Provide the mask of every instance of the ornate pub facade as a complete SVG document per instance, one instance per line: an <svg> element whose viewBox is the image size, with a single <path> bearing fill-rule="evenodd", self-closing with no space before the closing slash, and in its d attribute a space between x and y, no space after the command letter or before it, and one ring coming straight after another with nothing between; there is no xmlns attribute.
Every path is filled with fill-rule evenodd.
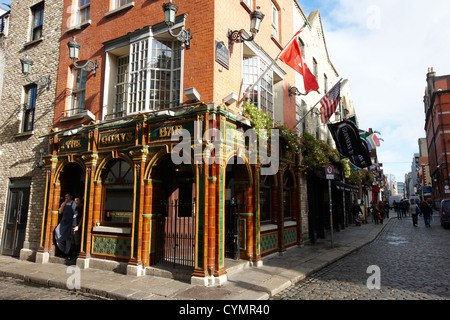
<svg viewBox="0 0 450 320"><path fill-rule="evenodd" d="M62 30L53 128L46 136L49 152L44 158L46 165L46 182L40 241L36 262L45 263L56 253L52 235L59 221L58 210L66 193L83 198L81 245L76 264L83 268L114 263L125 266L127 274L145 275L151 267L166 266L188 270L192 281L207 285L226 282L226 259L244 259L254 266L262 264L261 257L300 243L304 237L300 212L301 198L299 158L297 153L289 151L285 139L274 134L268 143L257 138L251 122L241 114L244 92L256 82L248 97L258 109L291 127L295 125L296 102L287 89L295 84L295 72L281 62L275 63L267 73L263 73L294 33L293 10L299 10L293 0L173 1L102 1L65 0ZM245 32L252 18L263 18L259 31ZM164 23L165 9L174 13L172 22Z"/></svg>

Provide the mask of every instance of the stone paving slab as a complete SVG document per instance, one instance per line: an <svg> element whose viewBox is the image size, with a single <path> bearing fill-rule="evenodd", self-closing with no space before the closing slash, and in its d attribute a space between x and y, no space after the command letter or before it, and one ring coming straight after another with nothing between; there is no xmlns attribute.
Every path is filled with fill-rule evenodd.
<svg viewBox="0 0 450 320"><path fill-rule="evenodd" d="M228 280L225 284L215 287L205 287L191 284L183 281L148 275L137 277L92 268L86 269L81 269L81 292L89 293L113 299L190 300L265 300L294 284L304 279L313 272L348 254L375 239L387 223L383 225L366 224L359 227L351 226L334 235L334 244L333 249L329 240L321 240L314 244L309 244L299 247L291 247L281 254L276 253L263 258L263 265L259 267L249 267L247 263L231 262L232 267L236 271L228 275ZM22 261L6 256L0 256L0 276L8 276L24 280L31 283L62 288L67 288L68 270L69 266L57 263L39 264L32 262Z"/></svg>

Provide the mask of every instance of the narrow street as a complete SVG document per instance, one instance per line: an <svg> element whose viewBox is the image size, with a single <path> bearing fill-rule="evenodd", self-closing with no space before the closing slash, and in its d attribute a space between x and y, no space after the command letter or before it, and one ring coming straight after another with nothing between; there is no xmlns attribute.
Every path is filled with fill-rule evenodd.
<svg viewBox="0 0 450 320"><path fill-rule="evenodd" d="M376 240L370 244L321 270L298 284L290 287L271 299L276 300L396 300L450 300L450 269L448 264L450 255L450 231L441 227L437 213L434 212L431 228L425 227L422 217L419 217L419 227L413 228L411 217L405 217L401 220L392 218ZM368 289L368 279L375 273L372 271L368 272L369 265L379 267L381 289ZM395 215L391 210L391 218ZM369 284L376 283L369 280Z"/></svg>

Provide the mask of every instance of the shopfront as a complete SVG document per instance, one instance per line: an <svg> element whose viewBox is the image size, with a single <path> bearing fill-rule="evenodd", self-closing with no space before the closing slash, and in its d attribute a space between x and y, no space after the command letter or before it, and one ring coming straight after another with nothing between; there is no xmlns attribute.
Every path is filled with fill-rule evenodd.
<svg viewBox="0 0 450 320"><path fill-rule="evenodd" d="M191 269L193 277L206 283L211 276L219 283L226 278L225 259L246 259L257 265L263 255L296 243L299 233L298 177L293 156L282 158L282 163L276 175L260 176L261 164L253 161L252 152L259 150L249 146L250 142L242 133L250 127L245 119L237 120L223 107L200 105L175 110L170 117L148 114L102 123L94 123L69 130L51 132L48 137L50 154L45 157L47 176L41 238L37 261L46 262L55 252L53 232L58 223L58 209L66 192L83 198L83 213L81 249L76 263L81 267L89 267L89 261L93 259L126 263L128 274L144 275L146 266L166 265Z"/></svg>

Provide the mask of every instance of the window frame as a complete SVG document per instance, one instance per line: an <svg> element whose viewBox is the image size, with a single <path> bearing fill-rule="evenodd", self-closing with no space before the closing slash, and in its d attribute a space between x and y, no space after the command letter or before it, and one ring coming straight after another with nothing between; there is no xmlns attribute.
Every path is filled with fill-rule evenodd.
<svg viewBox="0 0 450 320"><path fill-rule="evenodd" d="M132 0L114 0L113 3L113 10L116 9L117 9L130 4L134 1Z"/></svg>
<svg viewBox="0 0 450 320"><path fill-rule="evenodd" d="M183 63L184 57L183 44L177 40L168 40L161 37L148 35L131 42L127 42L110 49L106 48L107 56L107 68L111 76L107 78L105 97L104 106L104 118L117 118L144 112L160 111L179 106L182 101L183 71L184 67ZM120 74L119 65L119 60L128 57L127 75L121 79L127 82L118 83ZM164 63L158 55L170 57L165 66L159 65ZM124 97L119 94L119 90L125 86L127 90ZM123 110L117 107L119 95L122 99ZM165 90L160 90L161 84L165 84Z"/></svg>
<svg viewBox="0 0 450 320"><path fill-rule="evenodd" d="M35 41L41 39L43 35L44 16L45 12L45 5L44 1L41 2L31 7L31 24L30 37L30 41ZM37 35L36 33L38 33L38 37Z"/></svg>
<svg viewBox="0 0 450 320"><path fill-rule="evenodd" d="M24 100L23 119L21 131L22 133L31 132L34 130L35 110L36 110L37 96L38 86L35 84L24 87ZM31 124L31 127L28 125ZM30 120L31 117L31 122Z"/></svg>
<svg viewBox="0 0 450 320"><path fill-rule="evenodd" d="M72 87L71 92L70 107L67 111L67 116L73 116L82 113L85 109L86 88L87 86L87 73L88 73L85 69L81 68L72 68ZM84 99L80 100L76 97L80 96L81 94ZM81 82L77 81L81 78ZM84 77L82 76L84 72Z"/></svg>
<svg viewBox="0 0 450 320"><path fill-rule="evenodd" d="M90 19L90 0L77 0L78 6L76 24L79 25L77 24L82 24L88 22ZM84 1L84 5L83 3Z"/></svg>
<svg viewBox="0 0 450 320"><path fill-rule="evenodd" d="M279 42L280 40L280 11L277 5L273 2L271 2L272 8L271 10L272 14L272 19L271 23L272 29L272 37Z"/></svg>
<svg viewBox="0 0 450 320"><path fill-rule="evenodd" d="M264 112L264 113L268 113L273 116L275 112L274 107L274 70L272 69L265 74L265 75L259 82L251 91L256 92L257 105L258 109ZM242 61L242 76L244 89L243 93L251 86L266 69L269 65L260 57L256 55L252 56L243 56ZM246 65L246 60L251 61L253 58L256 62L256 66L255 64L250 65ZM252 69L257 71L259 73L244 73L248 70ZM263 103L263 98L267 102L271 105L263 104ZM249 96L254 94L249 93L248 100L254 101ZM271 99L270 103L267 98L268 95L270 95ZM264 83L269 84L264 87ZM272 80L271 81L270 85L268 80ZM271 107L271 110L268 110L270 106ZM265 95L266 97L262 97Z"/></svg>

